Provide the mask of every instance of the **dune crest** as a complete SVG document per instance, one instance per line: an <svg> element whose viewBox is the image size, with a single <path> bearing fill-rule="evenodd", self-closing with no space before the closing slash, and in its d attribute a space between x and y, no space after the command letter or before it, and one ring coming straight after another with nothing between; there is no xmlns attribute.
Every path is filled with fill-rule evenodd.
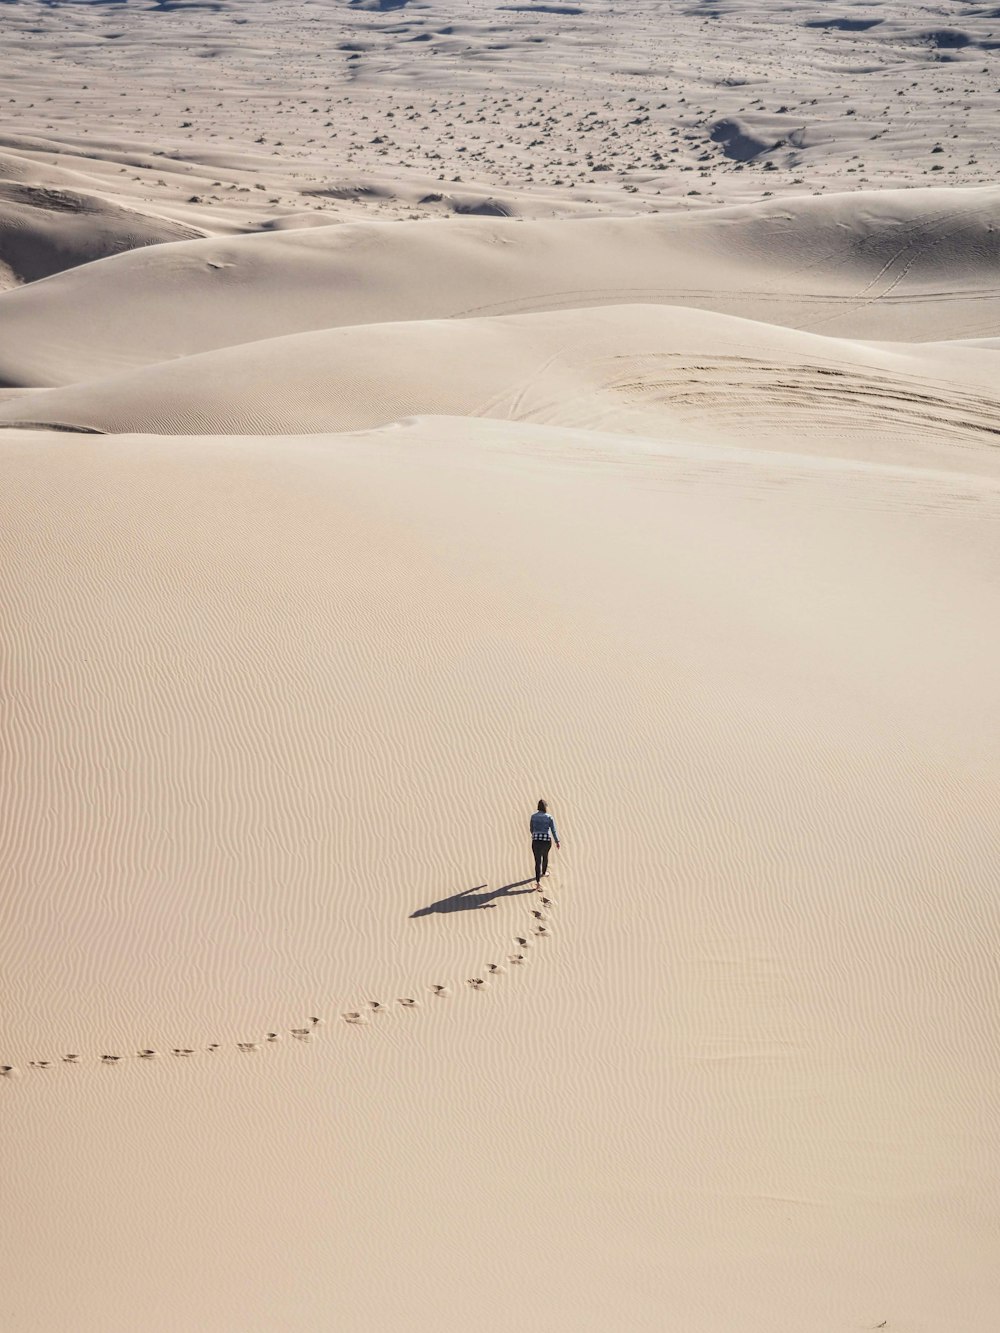
<svg viewBox="0 0 1000 1333"><path fill-rule="evenodd" d="M117 370L291 333L361 324L552 311L635 302L687 306L849 337L916 340L977 337L995 328L1000 298L995 276L1000 250L1000 187L951 192L938 190L839 195L719 210L694 216L526 222L483 218L413 223L362 222L323 228L199 240L141 249L0 296L0 382L9 387L45 387L110 375ZM42 331L56 321L70 344L48 349ZM90 327L88 312L100 300L103 315L99 330ZM447 284L434 278L443 266L450 274ZM143 318L155 302L156 321Z"/></svg>

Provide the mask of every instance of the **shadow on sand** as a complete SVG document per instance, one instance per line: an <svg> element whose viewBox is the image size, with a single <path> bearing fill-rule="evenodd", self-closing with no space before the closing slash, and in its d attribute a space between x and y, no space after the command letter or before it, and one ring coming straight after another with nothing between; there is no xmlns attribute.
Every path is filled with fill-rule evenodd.
<svg viewBox="0 0 1000 1333"><path fill-rule="evenodd" d="M493 907L497 898L504 896L517 896L534 891L534 879L530 878L490 890L488 885L479 885L419 909L411 914L411 918L421 917L434 913L444 913Z"/></svg>

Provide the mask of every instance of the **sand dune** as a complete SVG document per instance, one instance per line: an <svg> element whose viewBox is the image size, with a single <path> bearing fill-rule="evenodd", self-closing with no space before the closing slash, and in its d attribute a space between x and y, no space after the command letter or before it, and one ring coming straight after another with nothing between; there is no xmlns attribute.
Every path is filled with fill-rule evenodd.
<svg viewBox="0 0 1000 1333"><path fill-rule="evenodd" d="M378 174L388 192L381 205L397 217L411 211L414 181L432 179L431 189L517 198L525 208L584 205L616 213L858 187L985 184L997 180L1000 152L994 131L997 25L992 5L874 0L864 6L819 9L807 0L758 7L655 0L613 11L595 3L486 5L480 0L429 0L364 4L215 0L210 3L89 4L71 0L24 0L6 7L0 75L19 130L104 152L111 144L204 163L256 159L262 180L288 179L290 167L346 185ZM733 122L757 150L734 159L718 129ZM42 88L33 73L40 51L50 56ZM170 193L154 176L149 194Z"/></svg>
<svg viewBox="0 0 1000 1333"><path fill-rule="evenodd" d="M87 384L20 394L0 406L0 423L117 433L294 434L375 428L405 416L443 414L622 432L650 437L740 441L758 447L816 453L925 466L944 461L961 470L993 470L991 453L1000 434L1000 398L995 351L971 346L881 346L824 337L695 310L662 306L629 306L465 321L414 321L336 329L266 340L187 357Z"/></svg>
<svg viewBox="0 0 1000 1333"><path fill-rule="evenodd" d="M1000 1301L996 1259L999 702L1000 324L996 15L982 5L647 2L637 6L430 0L18 0L0 6L0 622L0 872L1 1314L4 1333L452 1333L664 1333L994 1333ZM548 797L563 841L537 894L526 825L538 797Z"/></svg>
<svg viewBox="0 0 1000 1333"><path fill-rule="evenodd" d="M0 286L31 282L72 267L143 246L200 236L199 231L169 219L157 219L112 205L106 201L74 192L0 183Z"/></svg>
<svg viewBox="0 0 1000 1333"><path fill-rule="evenodd" d="M664 1287L695 1328L829 1328L832 1321L978 1327L996 1295L980 1173L995 1147L995 1126L980 1116L998 1074L991 1033L997 624L994 611L999 480L700 447L626 446L612 436L440 418L359 436L221 440L4 434L4 597L15 619L3 967L8 986L6 1062L22 1070L7 1125L26 1152L47 1143L45 1179L76 1239L61 1267L68 1289L91 1280L113 1243L117 1276L79 1326L121 1329L152 1300L165 1301L170 1323L253 1324L277 1247L291 1246L311 1297L289 1318L319 1328L331 1307L359 1328L478 1320L505 1327L510 1262L534 1285L526 1327L594 1328L593 1301L634 1327L661 1327ZM477 995L465 982L512 950L529 917L516 893L467 910L411 915L464 891L523 879L521 809L539 788L556 792L565 848L554 865L551 935ZM206 1288L142 1258L166 1226L182 1269L210 1242L225 1208L227 1274ZM568 1285L554 1270L545 1235L591 1262ZM743 1274L731 1285L709 1281L736 1227ZM13 1176L9 1206L31 1218L38 1169ZM167 1201L150 1155L186 1160L178 1191ZM467 1226L492 1256L487 1268L453 1261ZM68 1304L36 1286L32 1306L58 1325ZM341 1020L374 1000L394 1007L358 1027ZM948 1261L950 1280L911 1259L928 1248ZM659 1277L647 1286L626 1281L640 1255ZM155 1149L145 1137L163 1116L177 1128ZM455 1185L456 1132L474 1159ZM370 1264L390 1266L397 1280L373 1292ZM57 1106L76 1126L71 1141L53 1130ZM111 1177L116 1207L91 1213ZM191 1192L220 1202L193 1215ZM548 614L537 616L540 569Z"/></svg>
<svg viewBox="0 0 1000 1333"><path fill-rule="evenodd" d="M37 387L89 379L128 367L293 332L351 324L547 310L634 301L689 305L856 337L975 337L994 329L1000 304L995 278L1000 231L1000 189L912 192L827 197L669 218L524 222L476 219L406 225L361 223L315 230L200 240L139 250L0 296L0 382L8 386ZM437 279L443 265L449 282Z"/></svg>

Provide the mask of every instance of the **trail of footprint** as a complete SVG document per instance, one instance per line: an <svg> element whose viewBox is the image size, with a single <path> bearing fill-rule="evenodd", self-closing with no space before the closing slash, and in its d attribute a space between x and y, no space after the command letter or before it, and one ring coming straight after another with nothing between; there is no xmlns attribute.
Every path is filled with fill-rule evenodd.
<svg viewBox="0 0 1000 1333"><path fill-rule="evenodd" d="M469 977L466 984L472 989L479 990L487 988L489 977L503 976L507 970L499 963L488 963L484 970L486 975ZM310 1026L289 1029L290 1035L298 1041L310 1042L313 1032L322 1022L321 1016L313 1015L308 1020ZM529 947L529 940L520 934L513 938L520 951L506 955L510 965L523 965L527 960L523 951ZM534 933L537 937L550 935L545 911L534 908L530 910L535 921ZM369 1020L363 1010L343 1012L342 1019L353 1025L363 1025ZM431 993L437 998L450 998L453 992L445 983L435 983L430 988ZM389 1011L381 1001L371 999L366 1002L369 1015L385 1014ZM240 1053L252 1053L259 1050L259 1041L241 1041L234 1044ZM116 1053L104 1053L99 1058L99 1062L106 1065L116 1065L126 1058ZM173 1057L188 1058L198 1053L196 1048L170 1047ZM21 1072L15 1065L0 1065L0 1077L17 1078ZM155 1058L158 1052L153 1048L140 1048L133 1058L149 1061ZM416 997L399 997L397 1002L400 1007L409 1009L420 1007ZM53 1067L53 1062L48 1060L29 1060L29 1068L43 1070ZM60 1057L64 1064L80 1064L81 1056L76 1053L68 1053ZM265 1038L269 1044L281 1040L279 1031L268 1031ZM211 1043L203 1049L205 1053L213 1053L223 1048L220 1043ZM545 910L554 905L549 897L543 895L538 901Z"/></svg>

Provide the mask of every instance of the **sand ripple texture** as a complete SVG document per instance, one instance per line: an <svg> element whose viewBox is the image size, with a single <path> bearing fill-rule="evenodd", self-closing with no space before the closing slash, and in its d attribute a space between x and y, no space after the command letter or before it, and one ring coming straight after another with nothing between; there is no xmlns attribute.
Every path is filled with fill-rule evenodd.
<svg viewBox="0 0 1000 1333"><path fill-rule="evenodd" d="M39 1199L57 1197L67 1293L98 1271L101 1307L72 1317L60 1292L31 1296L47 1327L125 1329L156 1293L171 1312L149 1326L253 1327L260 1301L281 1324L273 1237L308 1294L286 1324L400 1329L470 1318L484 1297L500 1301L508 1270L453 1261L468 1227L492 1257L506 1251L538 1289L526 1327L590 1329L609 1319L608 1290L626 1327L661 1328L666 1287L693 1328L813 1329L894 1317L904 1327L988 1329L997 1296L987 1181L996 1156L997 700L1000 477L948 469L679 442L456 418L421 418L358 434L270 438L4 433L3 595L6 633L2 969L6 986L3 1060L22 1074L2 1081L12 1213L40 1226ZM566 845L556 863L552 940L532 940L524 897L479 895L524 877L526 813L541 790L553 798ZM172 1264L193 1264L224 1222L230 1239L217 1283L186 1286L143 1256L172 1235ZM146 1050L148 1068L110 1069L98 1057ZM372 1288L370 1265L391 1264L401 1283ZM471 910L429 910L469 890ZM15 1311L29 1311L27 1284L14 1280ZM490 961L508 971L475 994ZM709 1281L723 1255L732 1283Z"/></svg>

